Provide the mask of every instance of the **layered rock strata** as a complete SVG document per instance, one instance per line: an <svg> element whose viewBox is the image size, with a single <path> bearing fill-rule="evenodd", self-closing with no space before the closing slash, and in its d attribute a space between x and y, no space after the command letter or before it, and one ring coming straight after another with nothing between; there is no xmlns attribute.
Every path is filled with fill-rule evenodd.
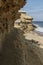
<svg viewBox="0 0 43 65"><path fill-rule="evenodd" d="M22 12L24 11L18 13L22 14L20 15L20 19L16 21L15 22L15 27L18 28L19 28L24 31L32 31L37 27L33 25L32 22L33 18L32 17L27 15L26 12ZM20 22L19 23L19 21L20 21Z"/></svg>

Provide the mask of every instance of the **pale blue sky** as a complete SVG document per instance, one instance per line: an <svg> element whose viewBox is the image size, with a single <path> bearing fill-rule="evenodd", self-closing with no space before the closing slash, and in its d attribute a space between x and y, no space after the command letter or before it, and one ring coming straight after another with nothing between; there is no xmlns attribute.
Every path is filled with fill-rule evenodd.
<svg viewBox="0 0 43 65"><path fill-rule="evenodd" d="M33 17L35 21L43 21L43 0L27 0L27 1L26 5L21 9L27 12L27 14Z"/></svg>

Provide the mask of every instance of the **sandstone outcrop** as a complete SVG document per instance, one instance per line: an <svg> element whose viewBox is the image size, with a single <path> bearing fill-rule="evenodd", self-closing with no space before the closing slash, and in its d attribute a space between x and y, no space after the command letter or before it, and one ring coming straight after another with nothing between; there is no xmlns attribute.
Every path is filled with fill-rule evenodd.
<svg viewBox="0 0 43 65"><path fill-rule="evenodd" d="M21 13L20 11L18 12L22 15L20 15L20 19L16 21L15 22L15 26L14 27L22 29L24 31L32 31L37 27L33 25L32 22L33 18L32 17L27 15L27 13L23 11ZM19 23L19 21L20 21L20 22Z"/></svg>

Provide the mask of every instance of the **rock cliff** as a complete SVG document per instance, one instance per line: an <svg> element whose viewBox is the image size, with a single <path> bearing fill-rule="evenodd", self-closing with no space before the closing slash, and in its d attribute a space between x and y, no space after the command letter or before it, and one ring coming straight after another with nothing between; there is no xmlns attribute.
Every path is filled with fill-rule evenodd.
<svg viewBox="0 0 43 65"><path fill-rule="evenodd" d="M13 27L19 28L23 31L26 31L24 32L29 31L33 31L36 27L36 26L32 24L32 22L33 18L31 16L27 15L27 13L23 11L21 12L20 10L19 14L20 12L20 16L19 20L16 20L15 22L15 26Z"/></svg>
<svg viewBox="0 0 43 65"><path fill-rule="evenodd" d="M26 2L26 0L0 0L0 39L1 39L1 36L3 38L5 34L9 32L14 28L14 22L17 18L19 18L18 10L24 6ZM3 37L2 36L3 36Z"/></svg>

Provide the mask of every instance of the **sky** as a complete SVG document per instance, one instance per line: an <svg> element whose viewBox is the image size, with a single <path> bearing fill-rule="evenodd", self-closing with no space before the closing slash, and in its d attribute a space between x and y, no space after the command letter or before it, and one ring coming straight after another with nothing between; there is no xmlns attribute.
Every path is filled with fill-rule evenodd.
<svg viewBox="0 0 43 65"><path fill-rule="evenodd" d="M43 0L27 0L27 2L25 6L20 10L22 10L26 11L28 15L32 16L34 21L43 21Z"/></svg>

